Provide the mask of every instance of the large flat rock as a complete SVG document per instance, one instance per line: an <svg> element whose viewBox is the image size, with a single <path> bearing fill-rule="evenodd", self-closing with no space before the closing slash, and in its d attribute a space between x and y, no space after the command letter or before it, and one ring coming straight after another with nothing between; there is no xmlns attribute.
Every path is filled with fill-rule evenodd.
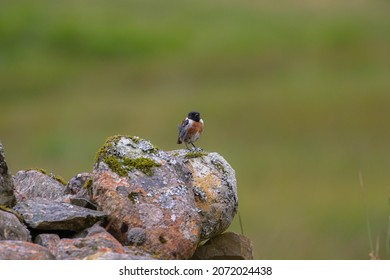
<svg viewBox="0 0 390 280"><path fill-rule="evenodd" d="M54 230L75 231L80 231L91 226L97 222L103 219L107 216L104 212L92 210L66 203L39 198L37 198L19 202L14 208L14 210L21 214L28 226L35 229L56 231Z"/></svg>

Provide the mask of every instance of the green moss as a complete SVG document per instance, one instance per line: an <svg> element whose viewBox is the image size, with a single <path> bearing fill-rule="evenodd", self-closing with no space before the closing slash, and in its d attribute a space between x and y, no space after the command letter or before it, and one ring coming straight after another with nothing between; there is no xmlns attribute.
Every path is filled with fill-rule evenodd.
<svg viewBox="0 0 390 280"><path fill-rule="evenodd" d="M34 170L32 171L37 171L45 175L49 175L49 174L45 169L41 168L29 168L31 169L27 169L26 171L30 171Z"/></svg>
<svg viewBox="0 0 390 280"><path fill-rule="evenodd" d="M67 182L63 177L56 175L52 177L54 178L54 179L60 183L64 185L67 185Z"/></svg>
<svg viewBox="0 0 390 280"><path fill-rule="evenodd" d="M117 157L111 156L106 156L104 159L104 161L109 167L112 171L123 177L127 175L127 171L128 171L118 159Z"/></svg>
<svg viewBox="0 0 390 280"><path fill-rule="evenodd" d="M96 154L95 160L98 161L100 158L105 156L108 155L110 147L111 149L112 147L112 142L108 140L111 138L108 138L104 145L100 148Z"/></svg>
<svg viewBox="0 0 390 280"><path fill-rule="evenodd" d="M125 136L128 138L132 139L134 143L139 144L139 143L142 139L136 136Z"/></svg>
<svg viewBox="0 0 390 280"><path fill-rule="evenodd" d="M116 135L108 138L103 146L99 150L96 155L96 161L102 161L107 164L112 171L123 177L128 175L128 172L137 169L149 176L153 176L152 168L162 166L151 159L143 157L133 159L126 157L122 158L112 154L113 145L119 141L123 137L132 139L135 143L139 143L142 139L135 136ZM153 153L157 152L159 148L155 147L149 152Z"/></svg>
<svg viewBox="0 0 390 280"><path fill-rule="evenodd" d="M127 135L116 135L108 137L103 145L98 151L96 154L95 160L97 161L103 157L108 156L109 154L110 149L113 147L114 143L117 143L120 139L124 137L127 138L131 138L135 143L135 139L137 139L137 137L135 137Z"/></svg>
<svg viewBox="0 0 390 280"><path fill-rule="evenodd" d="M45 169L41 168L32 168L25 170L28 171L37 171L45 175L49 176L54 179L60 183L64 185L67 185L68 182L62 177L57 175L49 174Z"/></svg>
<svg viewBox="0 0 390 280"><path fill-rule="evenodd" d="M103 145L98 151L96 154L95 159L95 161L97 161L103 157L108 156L109 154L110 149L113 147L114 143L116 143L122 138L131 138L134 143L139 144L139 142L144 139L142 139L137 136L125 135L116 135L108 137ZM156 153L159 149L159 148L155 146L150 152L152 153Z"/></svg>
<svg viewBox="0 0 390 280"><path fill-rule="evenodd" d="M125 157L122 161L116 157L112 156L107 156L104 158L104 162L109 166L112 171L123 177L127 176L128 172L137 169L149 176L153 176L154 172L153 174L152 168L161 166L162 165L158 164L151 159L142 157L140 158L132 159Z"/></svg>
<svg viewBox="0 0 390 280"><path fill-rule="evenodd" d="M189 159L190 158L196 158L204 156L205 156L209 155L205 152L199 151L196 151L192 152L188 152L185 156L185 158Z"/></svg>
<svg viewBox="0 0 390 280"><path fill-rule="evenodd" d="M153 174L152 168L162 166L151 159L142 157L134 159L128 158L124 158L123 163L127 168L130 171L137 169L149 176L153 176L154 172Z"/></svg>
<svg viewBox="0 0 390 280"><path fill-rule="evenodd" d="M212 164L218 168L216 169L218 169L224 173L226 173L226 171L223 164L219 161L214 161L216 160L212 161Z"/></svg>
<svg viewBox="0 0 390 280"><path fill-rule="evenodd" d="M84 189L88 189L92 186L93 180L90 178L86 180L83 186Z"/></svg>

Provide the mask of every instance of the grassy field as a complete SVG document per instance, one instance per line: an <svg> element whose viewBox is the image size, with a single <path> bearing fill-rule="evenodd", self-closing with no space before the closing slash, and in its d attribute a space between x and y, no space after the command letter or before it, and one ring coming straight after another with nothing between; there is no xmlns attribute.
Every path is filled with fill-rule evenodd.
<svg viewBox="0 0 390 280"><path fill-rule="evenodd" d="M200 110L205 121L205 132L198 144L206 150L219 152L229 161L238 174L239 204L245 232L254 242L256 259L365 259L378 238L381 258L390 258L390 252L386 252L390 189L390 44L390 2L378 0L316 1L302 0L288 1L178 0L156 1L2 1L0 12L0 139L5 146L7 158L12 172L33 167L42 167L69 180L76 172L91 171L95 153L108 136L115 134L137 135L166 150L176 149L177 125L190 110ZM230 229L239 233L240 227L236 218ZM359 184L359 171L363 175L364 189ZM370 220L371 243L367 226L366 215Z"/></svg>

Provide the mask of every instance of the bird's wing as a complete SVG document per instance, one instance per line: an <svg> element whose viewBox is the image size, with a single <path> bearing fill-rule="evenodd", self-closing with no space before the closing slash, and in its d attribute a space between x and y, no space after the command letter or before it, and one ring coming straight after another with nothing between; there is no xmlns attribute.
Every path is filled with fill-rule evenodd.
<svg viewBox="0 0 390 280"><path fill-rule="evenodd" d="M188 130L189 121L186 117L186 120L185 118L179 128L179 139L184 139L185 135L186 135Z"/></svg>

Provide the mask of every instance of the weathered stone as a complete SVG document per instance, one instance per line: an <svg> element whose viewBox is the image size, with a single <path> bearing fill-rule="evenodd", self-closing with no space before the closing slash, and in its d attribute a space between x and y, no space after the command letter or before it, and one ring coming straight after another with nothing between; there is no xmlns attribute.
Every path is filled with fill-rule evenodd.
<svg viewBox="0 0 390 280"><path fill-rule="evenodd" d="M34 244L35 243L47 248L53 255L56 255L57 247L60 240L60 237L56 234L38 234L34 240Z"/></svg>
<svg viewBox="0 0 390 280"><path fill-rule="evenodd" d="M92 188L91 190L92 182L91 173L79 173L69 181L66 187L65 193L67 194L63 201L75 205L93 210L97 210L97 205L93 203L91 199L92 193Z"/></svg>
<svg viewBox="0 0 390 280"><path fill-rule="evenodd" d="M226 260L253 260L253 245L250 239L242 235L235 233L231 232L227 232L213 238L208 241L202 246L197 249L192 259L211 260L223 259Z"/></svg>
<svg viewBox="0 0 390 280"><path fill-rule="evenodd" d="M15 211L21 214L25 220L25 223L30 227L35 229L50 230L79 231L91 226L97 222L103 219L107 216L105 213L84 208L66 203L47 200L48 199L37 198L32 199L20 202L14 207Z"/></svg>
<svg viewBox="0 0 390 280"><path fill-rule="evenodd" d="M91 179L91 174L89 173L80 173L78 174L69 180L68 184L66 186L65 190L65 194L69 194L74 195L78 193L83 190L86 186L87 181Z"/></svg>
<svg viewBox="0 0 390 280"><path fill-rule="evenodd" d="M12 240L27 241L31 241L30 233L27 229L19 220L14 214L4 211L0 211L0 240Z"/></svg>
<svg viewBox="0 0 390 280"><path fill-rule="evenodd" d="M65 186L57 179L53 176L48 175L42 170L24 170L16 173L14 177L15 189L18 195L17 196L18 201L35 198L47 198L47 199L60 201L63 200L65 193Z"/></svg>
<svg viewBox="0 0 390 280"><path fill-rule="evenodd" d="M5 158L3 147L1 143L0 144L0 205L2 205L8 207L13 207L16 203L16 199L14 193L14 184L11 176L8 171L8 167Z"/></svg>
<svg viewBox="0 0 390 280"><path fill-rule="evenodd" d="M98 206L91 201L91 200L83 198L75 197L70 197L69 202L74 205L93 210L97 210Z"/></svg>
<svg viewBox="0 0 390 280"><path fill-rule="evenodd" d="M120 254L125 254L125 251L122 245L110 234L104 229L98 225L94 225L93 227L88 229L80 234L76 236L80 236L72 239L61 239L57 247L57 253L56 255L57 259L67 260L72 259L86 259L91 258L92 260L94 255L98 255L109 252Z"/></svg>
<svg viewBox="0 0 390 280"><path fill-rule="evenodd" d="M236 179L234 170L221 155L217 153L191 152L185 150L170 151L170 154L175 155L177 159L182 160L192 173L193 181L193 189L197 206L200 210L200 214L202 218L202 223L201 240L206 240L223 232L229 227L234 217L238 210L238 199Z"/></svg>
<svg viewBox="0 0 390 280"><path fill-rule="evenodd" d="M146 234L144 229L135 227L136 228L131 228L131 229L127 231L127 239L130 245L142 245L146 240Z"/></svg>
<svg viewBox="0 0 390 280"><path fill-rule="evenodd" d="M116 136L109 138L98 153L93 175L93 199L103 211L109 214L109 231L124 245L142 246L142 248L158 258L169 259L186 259L192 256L199 241L201 220L196 205L191 183L191 174L180 160L169 154L156 148L148 141L135 137Z"/></svg>
<svg viewBox="0 0 390 280"><path fill-rule="evenodd" d="M55 259L48 249L42 246L28 242L22 241L6 240L2 240L4 241L0 241L0 260L51 260Z"/></svg>

